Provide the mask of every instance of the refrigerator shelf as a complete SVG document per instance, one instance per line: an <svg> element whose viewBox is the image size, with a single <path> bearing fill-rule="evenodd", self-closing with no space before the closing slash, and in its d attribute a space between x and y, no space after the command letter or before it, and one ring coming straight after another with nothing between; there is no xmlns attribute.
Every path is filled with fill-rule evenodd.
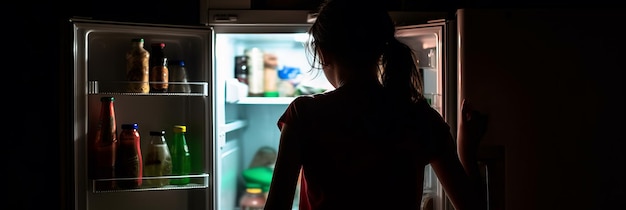
<svg viewBox="0 0 626 210"><path fill-rule="evenodd" d="M178 85L189 85L190 89L190 93L178 92L150 93L141 93L129 92L127 89L129 85L138 82L118 81L89 81L88 84L88 91L87 89L89 95L103 94L112 95L136 95L140 96L145 95L163 95L186 96L208 96L208 82L168 82L169 86ZM148 82L151 84L161 84L164 82Z"/></svg>
<svg viewBox="0 0 626 210"><path fill-rule="evenodd" d="M249 105L253 105L264 104L269 105L273 104L280 105L287 105L291 103L295 98L296 97L244 97L235 102L236 104ZM430 106L439 111L440 107L435 104L433 104Z"/></svg>
<svg viewBox="0 0 626 210"><path fill-rule="evenodd" d="M282 105L286 104L290 104L295 98L296 97L244 97L235 102L238 104L282 104Z"/></svg>
<svg viewBox="0 0 626 210"><path fill-rule="evenodd" d="M225 124L220 126L220 131L222 131L225 133L226 133L243 128L247 126L247 121L243 120L234 120L236 121L229 122Z"/></svg>
<svg viewBox="0 0 626 210"><path fill-rule="evenodd" d="M143 182L145 183L145 180L156 179L162 179L164 178L168 180L178 178L190 178L190 183L185 185L166 185L162 187L147 187L143 186L139 188L131 189L98 189L96 186L100 184L106 184L110 182L124 180L136 180L136 178L123 178L103 179L99 179L91 180L92 184L91 188L93 193L125 192L146 191L173 190L196 189L208 188L209 178L209 174L198 174L196 175L172 176L150 177L142 177Z"/></svg>

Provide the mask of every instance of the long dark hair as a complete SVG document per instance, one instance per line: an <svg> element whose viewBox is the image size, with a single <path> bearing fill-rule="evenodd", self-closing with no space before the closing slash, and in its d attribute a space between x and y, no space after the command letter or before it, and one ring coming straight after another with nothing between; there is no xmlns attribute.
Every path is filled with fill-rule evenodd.
<svg viewBox="0 0 626 210"><path fill-rule="evenodd" d="M395 34L395 25L381 1L326 0L320 6L316 21L309 30L310 37L309 49L314 56L313 68L319 68L318 64L324 65L319 55L320 50L333 53L335 57L349 63L364 66L379 65L378 72L349 72L354 75L379 75L381 84L393 95L399 98L414 101L423 99L421 80L415 57L411 48L396 39Z"/></svg>

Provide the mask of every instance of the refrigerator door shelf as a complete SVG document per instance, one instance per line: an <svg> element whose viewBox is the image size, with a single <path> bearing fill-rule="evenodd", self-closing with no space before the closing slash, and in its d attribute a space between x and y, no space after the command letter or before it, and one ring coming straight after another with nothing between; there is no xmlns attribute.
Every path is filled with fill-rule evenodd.
<svg viewBox="0 0 626 210"><path fill-rule="evenodd" d="M94 193L124 192L143 191L171 190L192 189L204 188L208 188L209 178L209 174L199 174L195 175L173 176L147 177L140 178L145 181L151 179L165 179L186 178L190 178L190 183L185 185L166 185L162 187L142 187L134 189L98 189L94 186L98 186L99 183L107 183L122 180L134 180L137 178L123 178L103 179L99 179L91 180L91 190Z"/></svg>
<svg viewBox="0 0 626 210"><path fill-rule="evenodd" d="M88 81L88 94L93 95L97 94L118 95L170 95L193 96L208 96L208 82L168 82L168 84L175 85L183 85L181 84L189 85L191 92L187 93L177 92L153 93L136 93L127 91L127 87L134 82L122 81ZM150 84L155 84L158 82L150 82Z"/></svg>

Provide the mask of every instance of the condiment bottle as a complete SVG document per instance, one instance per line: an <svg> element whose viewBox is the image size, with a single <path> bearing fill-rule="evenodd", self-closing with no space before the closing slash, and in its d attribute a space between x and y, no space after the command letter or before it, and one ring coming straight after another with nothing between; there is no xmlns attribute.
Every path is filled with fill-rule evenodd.
<svg viewBox="0 0 626 210"><path fill-rule="evenodd" d="M131 39L131 46L130 50L126 54L126 79L130 82L128 91L134 93L149 93L149 61L150 53L144 49L144 39L140 38Z"/></svg>
<svg viewBox="0 0 626 210"><path fill-rule="evenodd" d="M175 125L173 131L174 133L171 150L172 162L172 174L178 176L184 176L190 174L191 166L191 162L189 150L186 139L186 126L182 125ZM185 185L190 182L190 178L186 177L182 178L174 178L170 180L170 184L177 185Z"/></svg>
<svg viewBox="0 0 626 210"><path fill-rule="evenodd" d="M235 70L234 68L235 78L241 83L248 84L248 67L247 60L248 60L247 56L243 55L239 56L235 56Z"/></svg>
<svg viewBox="0 0 626 210"><path fill-rule="evenodd" d="M123 189L132 189L141 187L143 180L142 181L143 173L143 164L142 155L140 147L141 138L138 130L138 123L133 123L131 124L123 124L122 129L119 135L119 145L117 153L115 169L116 173L116 178L124 178L117 180L117 187ZM131 178L133 179L126 179Z"/></svg>
<svg viewBox="0 0 626 210"><path fill-rule="evenodd" d="M240 199L240 209L245 210L263 210L265 205L266 199L262 192L262 189L258 186L253 186L254 184L249 183L251 184L247 184L245 193L244 193Z"/></svg>
<svg viewBox="0 0 626 210"><path fill-rule="evenodd" d="M155 43L151 44L152 50L150 60L150 71L149 75L150 87L150 93L160 93L167 92L168 88L169 75L168 68L168 62L167 58L165 54L165 43Z"/></svg>
<svg viewBox="0 0 626 210"><path fill-rule="evenodd" d="M169 87L167 91L177 93L189 93L191 92L187 77L187 73L184 60L173 60L168 63L168 68L170 73L169 76Z"/></svg>
<svg viewBox="0 0 626 210"><path fill-rule="evenodd" d="M148 146L146 155L144 159L144 175L147 177L155 177L171 175L172 171L172 160L169 149L165 137L165 130L160 131L150 131L150 145ZM157 179L146 179L144 185L148 187L161 187L169 184L169 179L163 178Z"/></svg>
<svg viewBox="0 0 626 210"><path fill-rule="evenodd" d="M111 179L115 177L115 161L118 142L116 128L116 122L114 104L114 97L101 97L101 108L99 120L94 137L93 141L89 142L90 153L89 156L89 168L91 169L94 179ZM96 190L110 190L114 188L114 181L96 181L95 186Z"/></svg>

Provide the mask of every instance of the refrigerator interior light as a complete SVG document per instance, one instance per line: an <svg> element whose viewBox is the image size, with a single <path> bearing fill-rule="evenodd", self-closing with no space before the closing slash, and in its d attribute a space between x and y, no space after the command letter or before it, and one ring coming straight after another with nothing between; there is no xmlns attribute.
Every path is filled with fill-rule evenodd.
<svg viewBox="0 0 626 210"><path fill-rule="evenodd" d="M309 38L309 34L307 33L296 33L298 34L294 34L294 41L303 43L307 42Z"/></svg>

